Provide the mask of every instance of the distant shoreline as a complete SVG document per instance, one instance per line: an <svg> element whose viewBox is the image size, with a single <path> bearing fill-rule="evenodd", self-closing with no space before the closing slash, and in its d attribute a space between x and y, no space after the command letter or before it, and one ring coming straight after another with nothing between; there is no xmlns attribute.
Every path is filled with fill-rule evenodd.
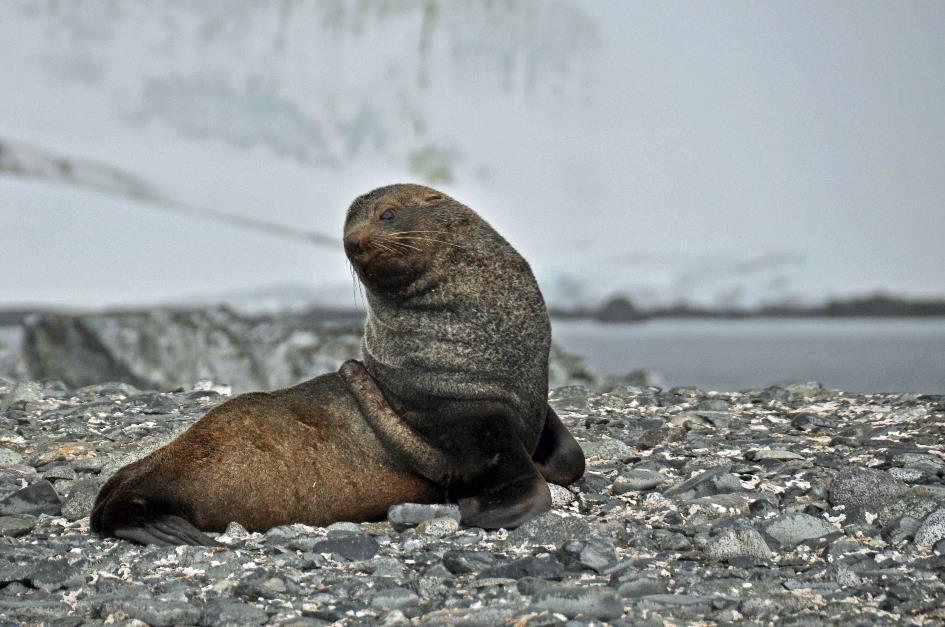
<svg viewBox="0 0 945 627"><path fill-rule="evenodd" d="M604 323L631 323L665 319L704 319L727 320L757 319L866 318L945 318L945 300L913 300L883 295L830 301L821 305L806 306L788 305L772 305L751 309L711 308L682 305L650 309L639 309L625 297L616 297L599 306L567 308L549 306L549 315L555 320L586 320ZM298 318L302 321L316 323L354 323L364 318L364 312L357 309L313 306L306 309L275 314ZM0 309L0 326L18 326L30 315L48 313L89 313L87 309L49 306L20 306ZM156 309L190 310L229 306L224 304L216 305L202 304L193 306L179 305L167 305L112 307L100 310L104 312L125 312L148 311ZM267 318L268 314L238 314L250 319Z"/></svg>
<svg viewBox="0 0 945 627"><path fill-rule="evenodd" d="M822 305L793 305L785 304L764 306L752 309L720 308L710 308L682 305L650 309L638 309L625 297L616 297L597 307L582 307L571 309L549 307L550 316L557 319L591 320L603 323L624 323L660 319L747 319L752 318L777 319L838 318L918 318L945 317L945 300L913 300L883 295L873 295L866 297L832 300Z"/></svg>

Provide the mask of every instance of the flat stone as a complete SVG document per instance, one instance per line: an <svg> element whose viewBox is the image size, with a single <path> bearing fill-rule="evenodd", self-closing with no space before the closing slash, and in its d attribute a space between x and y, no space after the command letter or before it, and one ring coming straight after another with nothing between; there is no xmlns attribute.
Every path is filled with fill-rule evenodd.
<svg viewBox="0 0 945 627"><path fill-rule="evenodd" d="M119 601L111 612L118 610L130 618L136 619L155 627L171 627L175 625L195 625L199 623L202 617L202 611L197 607L181 601L169 600L162 600L145 597L138 597Z"/></svg>
<svg viewBox="0 0 945 627"><path fill-rule="evenodd" d="M459 523L455 518L449 517L438 517L421 522L417 527L417 532L438 537L442 537L456 532L459 528Z"/></svg>
<svg viewBox="0 0 945 627"><path fill-rule="evenodd" d="M799 460L806 459L801 455L790 451L777 449L759 449L747 452L745 458L749 460L758 462L763 461L776 461Z"/></svg>
<svg viewBox="0 0 945 627"><path fill-rule="evenodd" d="M842 505L850 507L873 507L876 511L909 491L908 486L888 473L880 470L860 467L855 467L842 470L835 476L829 487L829 500L832 505Z"/></svg>
<svg viewBox="0 0 945 627"><path fill-rule="evenodd" d="M687 506L698 505L698 510L693 513L687 521L690 525L700 526L712 523L723 518L740 517L748 515L751 509L747 500L739 496L728 494L720 494L713 496L708 496L686 501Z"/></svg>
<svg viewBox="0 0 945 627"><path fill-rule="evenodd" d="M572 385L560 387L552 391L549 397L549 403L555 410L564 411L585 411L588 407L588 399L590 392L586 387L579 385Z"/></svg>
<svg viewBox="0 0 945 627"><path fill-rule="evenodd" d="M935 545L945 538L945 508L940 508L925 519L916 532L914 542L917 546Z"/></svg>
<svg viewBox="0 0 945 627"><path fill-rule="evenodd" d="M607 460L621 460L633 455L634 451L630 446L623 442L614 438L609 437L605 437L599 440L579 443L587 459L596 458Z"/></svg>
<svg viewBox="0 0 945 627"><path fill-rule="evenodd" d="M621 494L632 491L643 491L652 489L667 481L667 477L658 472L645 469L631 469L621 474L613 483L613 494Z"/></svg>
<svg viewBox="0 0 945 627"><path fill-rule="evenodd" d="M591 587L560 587L556 586L539 591L533 598L532 607L539 610L547 610L563 614L570 617L583 616L606 621L620 619L623 615L623 604L615 592L609 588Z"/></svg>
<svg viewBox="0 0 945 627"><path fill-rule="evenodd" d="M332 535L340 533L342 534L359 533L362 531L360 525L356 523L348 521L340 521L328 525L325 529L328 535Z"/></svg>
<svg viewBox="0 0 945 627"><path fill-rule="evenodd" d="M79 520L90 514L93 504L102 484L101 479L83 479L75 482L69 490L69 494L62 506L62 515L71 521Z"/></svg>
<svg viewBox="0 0 945 627"><path fill-rule="evenodd" d="M66 587L74 586L84 583L84 577L66 562L62 561L51 561L47 560L38 564L30 576L30 582L33 587L47 591L54 591Z"/></svg>
<svg viewBox="0 0 945 627"><path fill-rule="evenodd" d="M75 470L67 464L57 464L50 467L42 473L43 478L50 481L55 480L75 480L77 477Z"/></svg>
<svg viewBox="0 0 945 627"><path fill-rule="evenodd" d="M417 604L420 599L417 594L407 589L398 587L379 590L371 598L370 603L371 607L382 609L397 609Z"/></svg>
<svg viewBox="0 0 945 627"><path fill-rule="evenodd" d="M14 384L13 388L6 393L0 401L0 412L4 412L16 405L39 401L44 398L42 385L38 382L34 381L21 381Z"/></svg>
<svg viewBox="0 0 945 627"><path fill-rule="evenodd" d="M509 544L514 545L534 544L539 545L552 545L557 547L570 540L578 538L588 538L591 534L590 525L581 517L559 515L555 512L547 512L532 519L515 529L509 532L507 540Z"/></svg>
<svg viewBox="0 0 945 627"><path fill-rule="evenodd" d="M56 442L45 447L32 456L29 463L35 467L41 467L59 461L69 461L76 460L90 456L93 452L92 445L84 442Z"/></svg>
<svg viewBox="0 0 945 627"><path fill-rule="evenodd" d="M561 508L566 506L574 501L574 494L566 488L552 483L548 484L551 493L552 501L552 507L557 508Z"/></svg>
<svg viewBox="0 0 945 627"><path fill-rule="evenodd" d="M31 515L19 514L20 515L0 516L0 536L11 537L19 537L28 534L35 527L36 521L36 517Z"/></svg>
<svg viewBox="0 0 945 627"><path fill-rule="evenodd" d="M794 416L791 421L791 425L796 429L803 431L830 431L836 429L839 424L838 420L830 416L822 416L817 414L807 413L801 413Z"/></svg>
<svg viewBox="0 0 945 627"><path fill-rule="evenodd" d="M50 482L43 480L15 492L0 501L0 515L26 514L35 515L43 514L58 515L61 511L62 503L54 488Z"/></svg>
<svg viewBox="0 0 945 627"><path fill-rule="evenodd" d="M464 574L473 572L477 572L490 567L495 564L496 558L490 553L477 551L455 550L447 550L443 556L443 564L452 574Z"/></svg>
<svg viewBox="0 0 945 627"><path fill-rule="evenodd" d="M739 478L733 474L726 471L725 467L713 467L664 491L664 495L685 500L739 491L743 489Z"/></svg>
<svg viewBox="0 0 945 627"><path fill-rule="evenodd" d="M641 598L641 606L651 609L657 609L665 607L686 607L708 605L712 602L712 598L700 595L680 594L665 594L658 594L648 595Z"/></svg>
<svg viewBox="0 0 945 627"><path fill-rule="evenodd" d="M445 625L460 625L470 627L490 627L508 624L515 611L512 607L499 607L487 606L485 607L466 607L446 608L427 613L421 618L420 624L439 627Z"/></svg>
<svg viewBox="0 0 945 627"><path fill-rule="evenodd" d="M784 547L794 547L806 540L819 538L838 532L838 528L824 520L804 513L797 512L784 514L774 519L766 528L767 533L774 538Z"/></svg>
<svg viewBox="0 0 945 627"><path fill-rule="evenodd" d="M221 598L217 598L207 601L203 608L203 622L207 624L222 627L240 627L244 625L261 625L268 621L268 616L265 611L253 605L233 599Z"/></svg>
<svg viewBox="0 0 945 627"><path fill-rule="evenodd" d="M554 557L548 554L536 555L497 565L482 571L480 578L508 578L517 580L526 577L532 577L540 579L560 579L564 572L564 565Z"/></svg>
<svg viewBox="0 0 945 627"><path fill-rule="evenodd" d="M388 511L388 521L396 528L405 528L417 525L422 522L436 518L451 518L458 522L462 519L458 505L437 504L402 503L390 507Z"/></svg>
<svg viewBox="0 0 945 627"><path fill-rule="evenodd" d="M0 467L9 466L16 466L23 463L23 456L19 453L11 449L4 447L0 447Z"/></svg>
<svg viewBox="0 0 945 627"><path fill-rule="evenodd" d="M756 529L748 527L741 528L730 528L710 539L705 548L706 554L712 559L719 561L729 561L740 558L756 559L765 561L770 560L773 554L762 536Z"/></svg>
<svg viewBox="0 0 945 627"><path fill-rule="evenodd" d="M265 533L266 540L274 544L281 545L287 544L299 538L302 534L302 530L293 525L281 525L268 529Z"/></svg>
<svg viewBox="0 0 945 627"><path fill-rule="evenodd" d="M890 503L880 509L878 521L883 526L889 525L896 520L904 517L908 517L918 521L922 521L939 507L939 502L931 498L908 495Z"/></svg>
<svg viewBox="0 0 945 627"><path fill-rule="evenodd" d="M618 594L624 598L636 598L658 594L664 594L668 591L665 581L650 577L638 577L627 581L622 582L618 589Z"/></svg>
<svg viewBox="0 0 945 627"><path fill-rule="evenodd" d="M274 599L285 593L287 589L285 582L282 578L274 575L273 571L269 570L257 570L242 579L233 589L235 595L250 601L255 601L260 598L267 599Z"/></svg>
<svg viewBox="0 0 945 627"><path fill-rule="evenodd" d="M617 561L617 557L614 542L608 538L592 538L585 543L579 554L579 559L581 564L599 573L605 570Z"/></svg>
<svg viewBox="0 0 945 627"><path fill-rule="evenodd" d="M341 538L330 538L316 543L311 550L316 553L330 553L351 561L366 560L375 556L379 550L379 545L374 539L364 533Z"/></svg>

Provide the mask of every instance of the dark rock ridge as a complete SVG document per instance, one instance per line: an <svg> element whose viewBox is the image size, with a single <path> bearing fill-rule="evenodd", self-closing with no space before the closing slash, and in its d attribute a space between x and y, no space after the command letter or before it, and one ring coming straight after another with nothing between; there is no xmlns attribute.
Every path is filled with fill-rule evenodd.
<svg viewBox="0 0 945 627"><path fill-rule="evenodd" d="M75 389L54 381L0 383L0 624L30 624L271 625L452 624L487 625L616 624L941 624L945 618L945 396L849 395L806 384L729 394L623 385L601 394L574 385L553 391L551 401L588 453L588 475L571 490L553 486L554 510L514 530L491 532L457 526L455 507L411 504L392 508L387 522L365 523L340 522L325 528L291 525L253 534L234 523L219 538L227 549L145 547L89 536L88 512L99 485L115 469L166 442L224 397L209 385L174 393L143 391L124 383L106 383Z"/></svg>
<svg viewBox="0 0 945 627"><path fill-rule="evenodd" d="M351 317L329 320L290 314L253 318L241 316L225 307L189 310L155 309L146 311L85 314L44 313L26 318L23 327L22 365L8 349L0 350L0 366L18 379L26 370L33 379L58 379L75 388L105 381L120 381L142 388L164 390L191 387L201 379L230 385L234 392L283 387L308 379L312 374L337 370L345 360L360 356L362 321ZM549 375L553 386L575 383L591 384L596 381L581 359L553 348Z"/></svg>

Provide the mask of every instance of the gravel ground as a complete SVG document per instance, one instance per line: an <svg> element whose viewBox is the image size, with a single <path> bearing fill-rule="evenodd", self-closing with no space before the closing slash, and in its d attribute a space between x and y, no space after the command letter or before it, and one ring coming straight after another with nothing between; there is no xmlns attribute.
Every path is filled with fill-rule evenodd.
<svg viewBox="0 0 945 627"><path fill-rule="evenodd" d="M945 396L848 395L808 383L732 394L620 386L605 394L571 386L553 391L550 399L589 457L586 477L570 490L554 487L555 509L515 530L494 532L458 527L456 507L408 505L393 507L387 521L314 528L296 524L253 535L234 524L219 539L228 549L143 547L88 535L88 511L99 485L113 470L162 444L225 397L210 386L174 393L141 392L125 384L103 384L71 391L54 382L0 383L0 622L7 624L245 625L400 624L548 625L705 623L784 624L941 624L945 617Z"/></svg>

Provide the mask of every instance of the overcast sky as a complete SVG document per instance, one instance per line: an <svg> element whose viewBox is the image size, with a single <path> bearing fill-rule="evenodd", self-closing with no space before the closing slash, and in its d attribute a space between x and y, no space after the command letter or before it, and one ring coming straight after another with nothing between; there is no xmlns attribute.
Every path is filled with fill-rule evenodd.
<svg viewBox="0 0 945 627"><path fill-rule="evenodd" d="M452 155L453 180L442 187L479 210L524 253L548 288L568 271L598 283L625 280L601 291L649 289L645 276L677 273L667 283L687 285L679 276L720 258L735 263L772 255L799 261L789 274L789 293L816 296L876 291L945 297L945 2L723 2L645 3L611 2L543 3L535 47L514 47L530 30L482 23L483 53L455 4L432 43L428 85L417 84L419 22L413 13L334 38L315 30L288 41L286 54L271 58L249 53L258 41L238 32L233 40L247 48L248 62L218 46L205 54L181 37L167 57L146 48L156 20L145 14L118 19L104 11L101 30L90 17L37 15L5 3L0 12L0 137L120 166L189 202L338 236L347 201L378 184L418 178L400 145L432 143ZM144 302L275 284L344 285L349 276L340 251L316 248L159 213L119 198L0 176L0 305L34 302L89 306ZM204 83L215 85L213 71L230 72L227 81L261 58L286 70L274 89L291 104L283 118L261 124L225 109L194 125L188 116L206 115ZM359 151L332 163L286 154L300 130L277 134L295 119L366 107L378 113L365 124ZM532 74L499 78L490 63L517 55L532 60ZM266 135L259 143L229 133L229 128ZM252 107L268 107L265 86ZM424 119L405 130L414 111ZM221 78L222 103L232 93ZM299 125L318 140L317 126Z"/></svg>

